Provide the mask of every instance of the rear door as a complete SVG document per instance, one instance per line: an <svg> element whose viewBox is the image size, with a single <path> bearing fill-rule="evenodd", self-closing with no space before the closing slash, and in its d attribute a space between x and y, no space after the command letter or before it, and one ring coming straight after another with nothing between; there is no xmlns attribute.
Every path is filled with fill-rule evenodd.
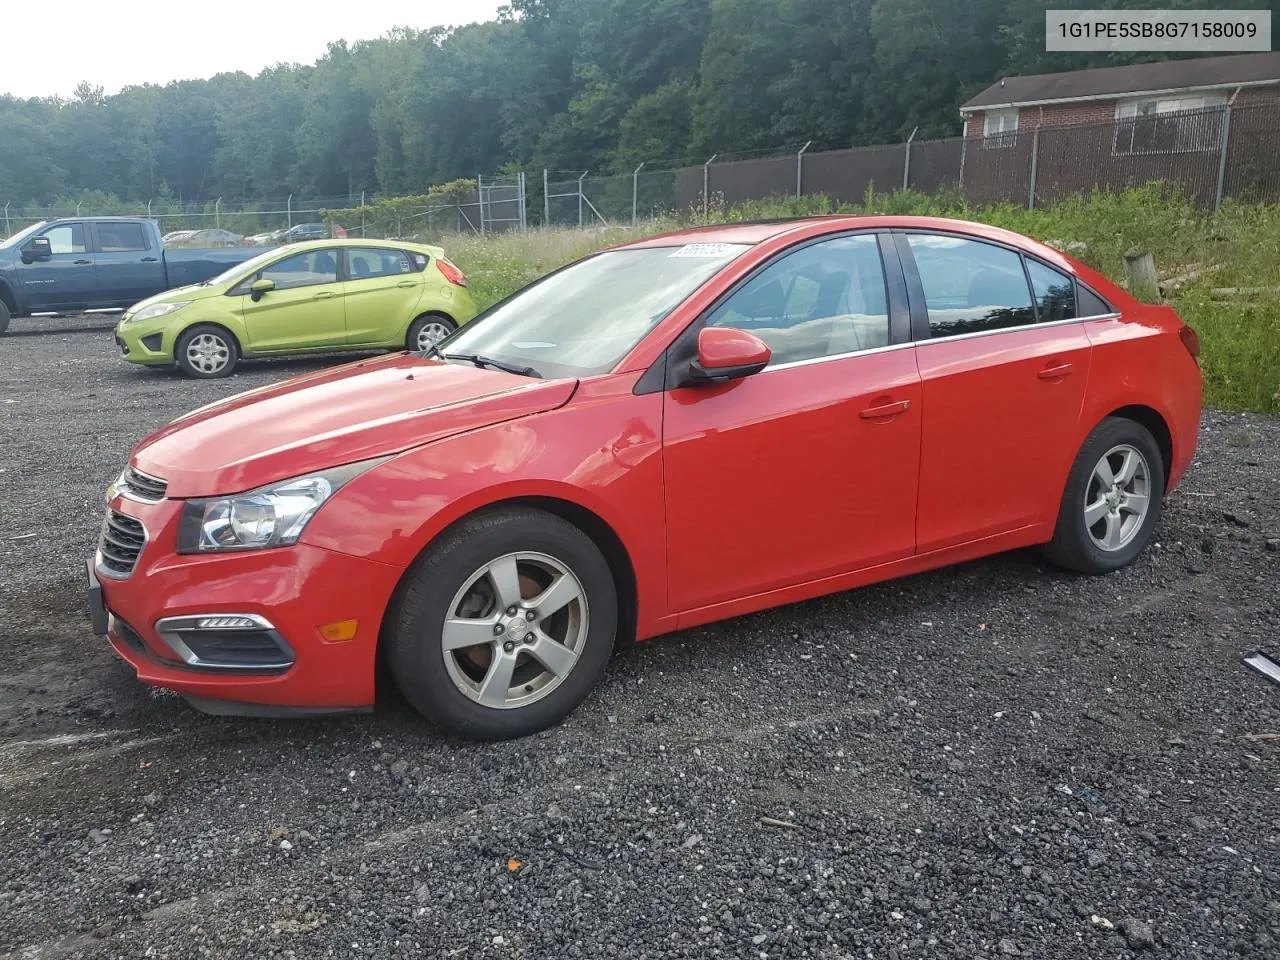
<svg viewBox="0 0 1280 960"><path fill-rule="evenodd" d="M17 267L25 298L33 312L47 312L88 307L94 302L96 278L91 234L86 223L78 221L62 221L51 226L38 235L49 238L52 254L48 260L26 263L19 259Z"/></svg>
<svg viewBox="0 0 1280 960"><path fill-rule="evenodd" d="M243 316L253 352L272 352L342 346L346 345L345 310L338 261L340 250L320 249L298 253L274 262L241 283L237 290L245 294L241 299ZM274 281L276 287L255 299L248 291L255 280L264 278Z"/></svg>
<svg viewBox="0 0 1280 960"><path fill-rule="evenodd" d="M161 250L153 245L151 234L140 221L95 221L92 226L96 241L95 260L100 303L104 306L128 306L166 289L165 269Z"/></svg>
<svg viewBox="0 0 1280 960"><path fill-rule="evenodd" d="M1010 248L958 234L902 232L897 237L912 301L912 319L923 392L923 425L917 529L918 551L924 553L1018 529L1056 517L1065 473L1076 452L1073 448L1089 372L1090 344L1076 316L1073 280L1064 273Z"/></svg>
<svg viewBox="0 0 1280 960"><path fill-rule="evenodd" d="M344 286L346 310L347 341L351 344L403 344L423 288L422 272L415 269L412 258L403 250L372 247L349 247L343 251L347 266Z"/></svg>

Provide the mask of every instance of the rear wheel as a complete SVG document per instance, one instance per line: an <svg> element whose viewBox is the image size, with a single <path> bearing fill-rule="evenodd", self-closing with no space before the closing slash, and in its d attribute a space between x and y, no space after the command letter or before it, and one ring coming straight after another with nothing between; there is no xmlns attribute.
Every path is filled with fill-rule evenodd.
<svg viewBox="0 0 1280 960"><path fill-rule="evenodd" d="M415 319L409 329L406 340L406 345L408 349L417 351L429 349L456 329L456 325L449 318L436 314L427 314Z"/></svg>
<svg viewBox="0 0 1280 960"><path fill-rule="evenodd" d="M3 335L7 330L10 324L11 316L11 312L8 306L3 299L0 299L0 335Z"/></svg>
<svg viewBox="0 0 1280 960"><path fill-rule="evenodd" d="M607 563L591 539L567 521L536 509L515 508L492 511L466 521L435 543L410 572L388 620L388 663L398 687L417 709L448 732L467 739L492 740L529 735L559 722L579 705L597 681L611 654L617 619L616 591Z"/></svg>
<svg viewBox="0 0 1280 960"><path fill-rule="evenodd" d="M1145 427L1131 420L1111 416L1098 425L1083 444L1069 475L1053 539L1045 549L1046 556L1059 565L1085 573L1098 574L1113 571L1130 563L1146 547L1160 518L1165 481L1164 466L1156 441Z"/></svg>
<svg viewBox="0 0 1280 960"><path fill-rule="evenodd" d="M185 331L179 336L175 349L175 359L180 369L189 376L197 378L218 378L230 375L234 369L239 358L238 344L233 336L223 328L210 324L198 324Z"/></svg>

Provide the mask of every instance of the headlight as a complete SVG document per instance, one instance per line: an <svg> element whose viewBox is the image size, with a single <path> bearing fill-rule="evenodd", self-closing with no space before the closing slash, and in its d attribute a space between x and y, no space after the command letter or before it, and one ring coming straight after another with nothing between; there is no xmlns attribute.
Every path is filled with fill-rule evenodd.
<svg viewBox="0 0 1280 960"><path fill-rule="evenodd" d="M280 482L251 491L227 497L188 500L184 506L177 539L178 553L185 554L249 550L291 545L295 543L312 517L333 494L353 478L387 458L378 458Z"/></svg>
<svg viewBox="0 0 1280 960"><path fill-rule="evenodd" d="M179 301L175 302L166 302L151 304L142 308L130 316L125 318L124 322L134 322L157 318L170 314L188 305L192 301Z"/></svg>

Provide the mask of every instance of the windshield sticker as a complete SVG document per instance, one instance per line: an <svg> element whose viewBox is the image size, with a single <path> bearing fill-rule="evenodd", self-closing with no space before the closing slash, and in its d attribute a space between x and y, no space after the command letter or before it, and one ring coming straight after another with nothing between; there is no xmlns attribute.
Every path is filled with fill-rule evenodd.
<svg viewBox="0 0 1280 960"><path fill-rule="evenodd" d="M682 246L668 256L673 257L716 258L727 256L736 250L737 245L726 243L696 243Z"/></svg>

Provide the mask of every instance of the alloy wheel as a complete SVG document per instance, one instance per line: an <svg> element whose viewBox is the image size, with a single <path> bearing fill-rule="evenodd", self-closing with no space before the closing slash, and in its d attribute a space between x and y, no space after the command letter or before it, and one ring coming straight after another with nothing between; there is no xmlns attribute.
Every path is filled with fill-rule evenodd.
<svg viewBox="0 0 1280 960"><path fill-rule="evenodd" d="M1095 466L1087 485L1084 500L1084 523L1091 539L1098 548L1107 552L1115 552L1127 546L1142 528L1150 508L1152 494L1149 468L1146 458L1135 446L1120 443L1107 451Z"/></svg>
<svg viewBox="0 0 1280 960"><path fill-rule="evenodd" d="M497 710L524 707L545 697L562 684L574 668L585 647L589 622L587 595L579 578L564 563L544 553L520 552L499 557L473 573L453 597L441 633L441 646L448 675L457 689L474 702Z"/></svg>
<svg viewBox="0 0 1280 960"><path fill-rule="evenodd" d="M426 350L433 346L451 333L451 329L441 321L428 321L418 330L416 347L420 350Z"/></svg>
<svg viewBox="0 0 1280 960"><path fill-rule="evenodd" d="M189 342L186 349L186 358L193 368L205 374L213 374L222 370L230 361L231 353L229 345L223 338L211 333L200 333Z"/></svg>

